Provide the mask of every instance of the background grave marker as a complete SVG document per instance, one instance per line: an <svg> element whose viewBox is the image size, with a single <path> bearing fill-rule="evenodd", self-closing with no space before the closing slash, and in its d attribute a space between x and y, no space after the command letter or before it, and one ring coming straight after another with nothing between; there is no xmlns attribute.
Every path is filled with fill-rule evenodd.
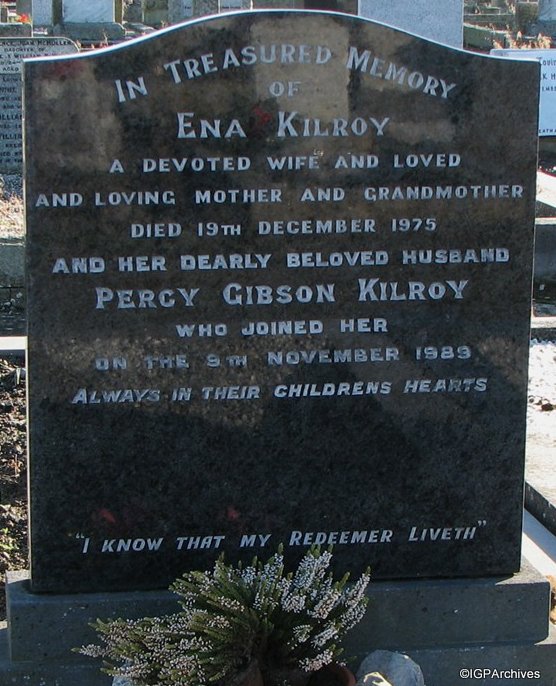
<svg viewBox="0 0 556 686"><path fill-rule="evenodd" d="M0 135L0 170L6 173L22 173L22 115L21 88L23 58L73 53L78 51L77 45L67 38L52 38L48 37L34 38L0 38L0 120L2 124Z"/></svg>

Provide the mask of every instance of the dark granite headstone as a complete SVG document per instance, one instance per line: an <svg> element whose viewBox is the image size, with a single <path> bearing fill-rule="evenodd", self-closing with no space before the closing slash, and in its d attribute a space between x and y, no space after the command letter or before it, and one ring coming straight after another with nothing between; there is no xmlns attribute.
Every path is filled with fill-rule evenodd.
<svg viewBox="0 0 556 686"><path fill-rule="evenodd" d="M116 48L77 57L26 62L26 122L29 313L29 394L32 587L36 592L161 587L186 569L207 566L218 554L248 559L282 543L291 562L312 543L334 543L339 567L355 569L371 564L375 578L505 574L519 569L535 181L538 65L467 54L353 16L280 11L241 13L192 22Z"/></svg>
<svg viewBox="0 0 556 686"><path fill-rule="evenodd" d="M67 38L58 38L43 37L39 38L0 38L0 171L6 173L22 173L22 106L21 97L22 65L25 58L49 55L58 55L78 52L78 46Z"/></svg>

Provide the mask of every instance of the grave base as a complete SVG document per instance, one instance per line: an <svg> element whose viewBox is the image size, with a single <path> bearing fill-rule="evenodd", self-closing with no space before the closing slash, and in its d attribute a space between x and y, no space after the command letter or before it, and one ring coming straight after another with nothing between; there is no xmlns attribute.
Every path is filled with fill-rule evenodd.
<svg viewBox="0 0 556 686"><path fill-rule="evenodd" d="M533 683L549 686L556 686L556 626L551 625L549 635L544 641L533 644L493 644L470 647L443 647L435 649L415 650L404 651L422 668L426 686L454 686L468 681L476 686L497 683L507 686L522 686Z"/></svg>
<svg viewBox="0 0 556 686"><path fill-rule="evenodd" d="M498 670L508 672L504 684L525 683L520 672L539 670L541 676L539 682L546 686L556 686L556 628L549 633L549 587L547 581L525 562L520 573L507 578L493 578L376 582L369 589L371 601L367 614L348 641L346 654L354 667L371 651L377 649L397 650L408 653L423 669L427 686L453 686L459 682L460 669ZM7 587L8 628L4 629L0 649L0 683L33 686L109 686L112 680L99 672L99 662L71 652L72 648L95 640L95 634L88 624L97 618L134 617L172 612L177 609L176 596L166 591L108 593L64 595L38 595L29 593L27 573L9 573ZM483 683L482 678L475 678L474 683ZM484 683L491 683L486 675Z"/></svg>

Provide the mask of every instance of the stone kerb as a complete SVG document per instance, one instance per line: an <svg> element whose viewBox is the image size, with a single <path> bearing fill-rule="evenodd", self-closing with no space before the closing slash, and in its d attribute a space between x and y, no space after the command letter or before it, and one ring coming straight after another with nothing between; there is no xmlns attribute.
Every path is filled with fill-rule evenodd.
<svg viewBox="0 0 556 686"><path fill-rule="evenodd" d="M23 66L23 60L30 57L67 54L79 51L77 45L66 38L0 38L0 120L2 124L0 135L0 173L21 173L23 157L22 144L22 90L21 86Z"/></svg>

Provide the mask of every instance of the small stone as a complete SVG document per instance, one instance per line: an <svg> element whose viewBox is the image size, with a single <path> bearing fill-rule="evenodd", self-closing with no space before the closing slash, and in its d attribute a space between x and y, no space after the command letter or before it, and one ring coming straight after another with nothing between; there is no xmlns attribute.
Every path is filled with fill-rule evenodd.
<svg viewBox="0 0 556 686"><path fill-rule="evenodd" d="M393 686L390 682L385 679L379 672L374 672L364 676L363 679L357 682L358 685L369 686Z"/></svg>
<svg viewBox="0 0 556 686"><path fill-rule="evenodd" d="M554 410L554 406L551 402L545 401L541 403L541 410L544 411L550 411Z"/></svg>
<svg viewBox="0 0 556 686"><path fill-rule="evenodd" d="M395 652L380 650L373 652L364 659L357 673L357 678L361 682L366 675L373 675L378 673L385 681L393 686L425 686L422 672L419 666L405 654ZM379 680L376 685L384 686ZM366 686L371 684L375 685L371 682L365 682Z"/></svg>

